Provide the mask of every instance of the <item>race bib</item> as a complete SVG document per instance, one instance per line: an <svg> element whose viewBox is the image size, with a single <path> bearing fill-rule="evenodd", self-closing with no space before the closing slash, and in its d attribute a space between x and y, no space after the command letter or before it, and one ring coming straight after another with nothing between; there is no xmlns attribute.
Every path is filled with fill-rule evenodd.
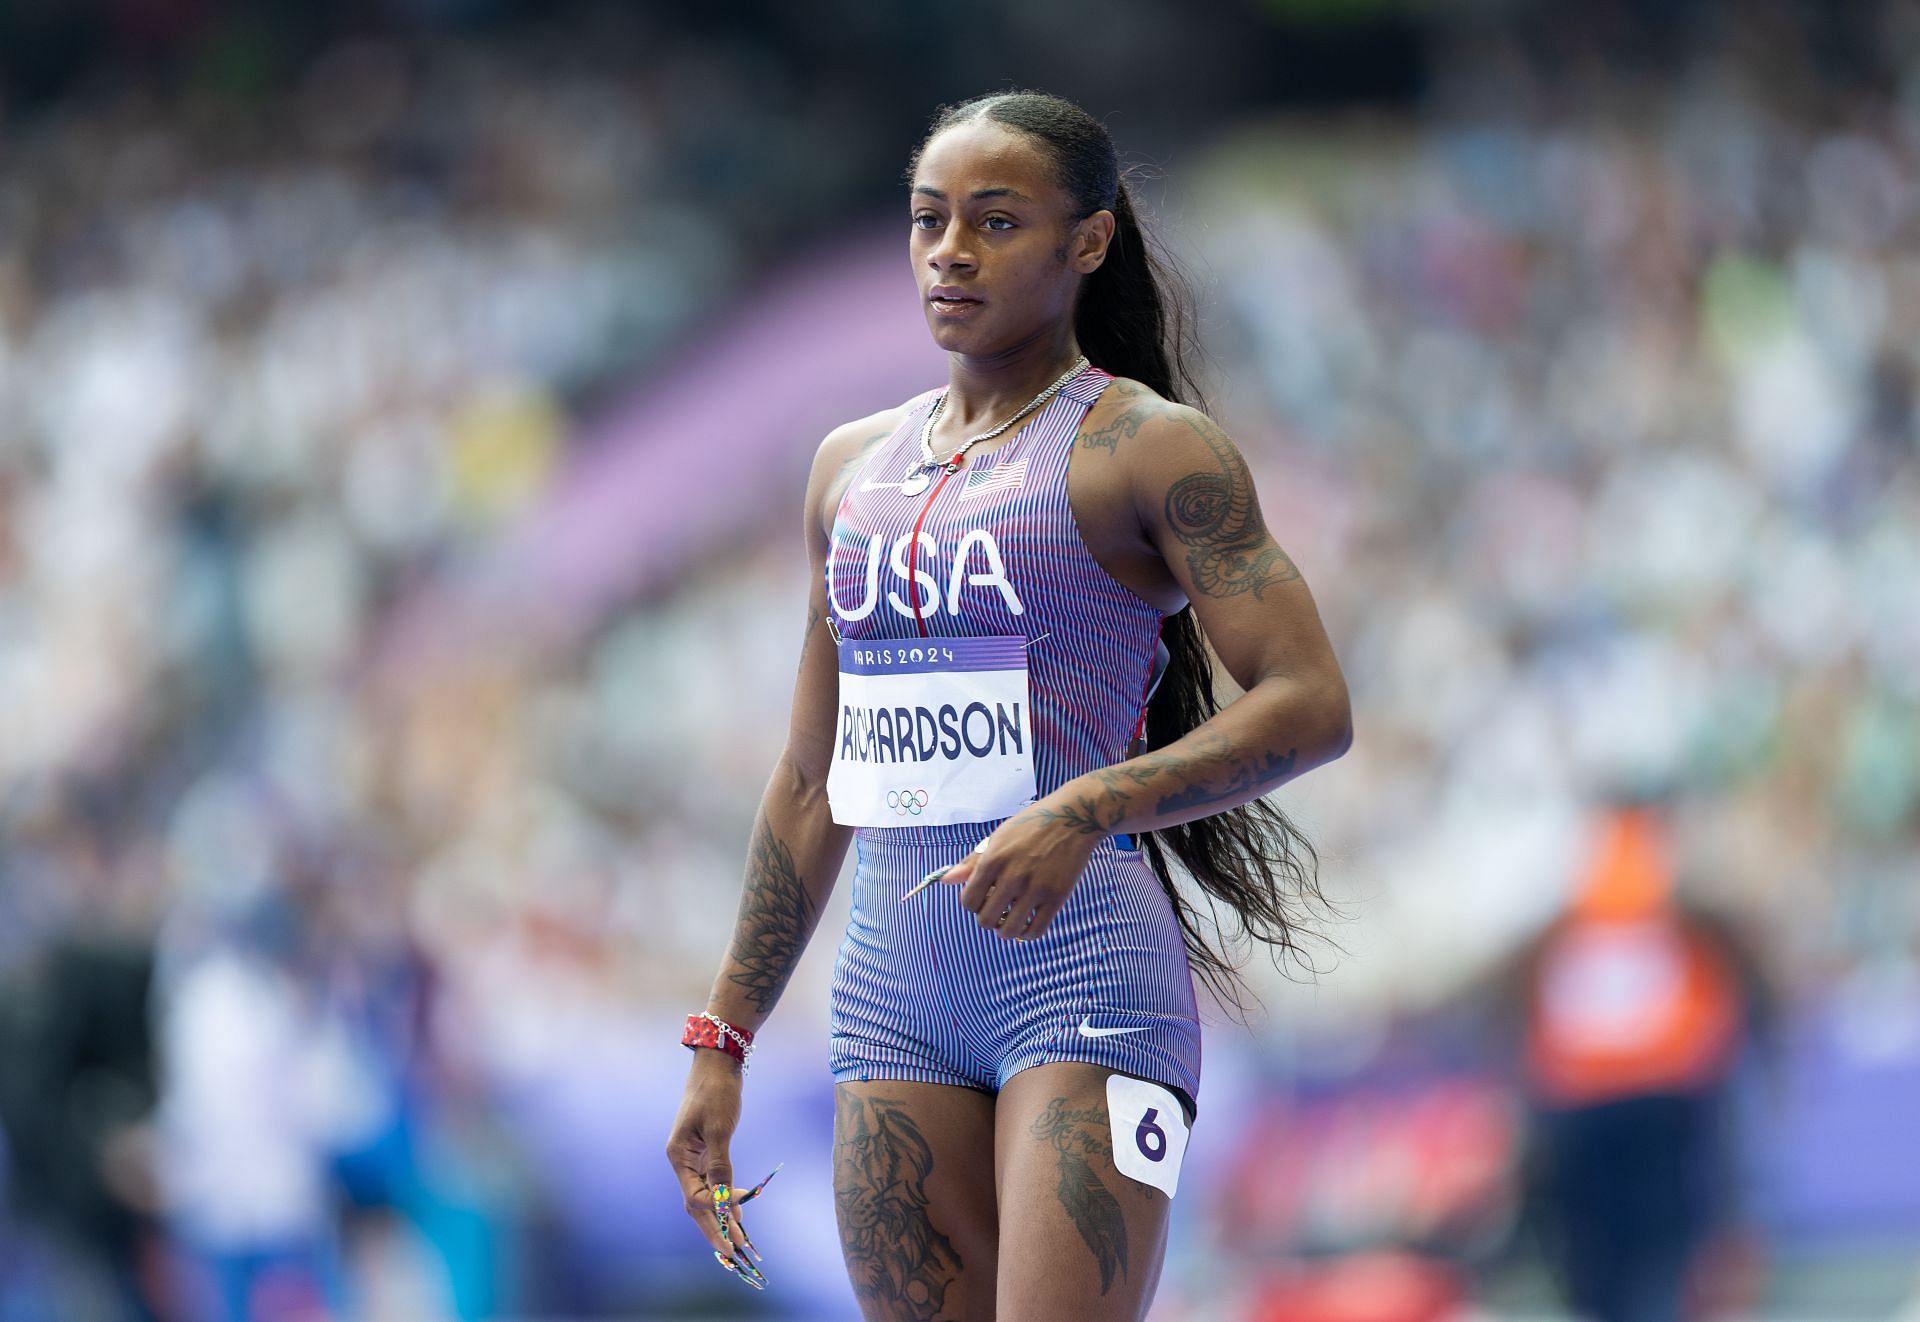
<svg viewBox="0 0 1920 1322"><path fill-rule="evenodd" d="M983 822L1012 816L1037 796L1024 636L1011 636L843 641L839 644L839 719L827 789L833 821L844 826L891 827Z"/></svg>
<svg viewBox="0 0 1920 1322"><path fill-rule="evenodd" d="M1182 1107L1173 1093L1160 1085L1114 1073L1107 1077L1107 1098L1115 1166L1124 1175L1162 1190L1171 1199L1175 1194L1188 1137Z"/></svg>

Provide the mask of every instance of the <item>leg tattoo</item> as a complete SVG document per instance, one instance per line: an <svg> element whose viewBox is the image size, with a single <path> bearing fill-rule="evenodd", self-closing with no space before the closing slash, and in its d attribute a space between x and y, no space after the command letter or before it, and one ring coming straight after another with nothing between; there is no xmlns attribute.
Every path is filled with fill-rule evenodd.
<svg viewBox="0 0 1920 1322"><path fill-rule="evenodd" d="M1111 1167L1112 1152L1107 1113L1103 1106L1069 1111L1065 1096L1053 1099L1031 1128L1034 1136L1051 1143L1058 1155L1058 1199L1099 1264L1102 1295L1108 1293L1116 1274L1125 1277L1128 1265L1127 1227L1120 1204L1096 1174L1093 1158Z"/></svg>
<svg viewBox="0 0 1920 1322"><path fill-rule="evenodd" d="M837 1213L844 1254L855 1291L860 1300L888 1304L890 1316L931 1322L940 1316L947 1290L963 1265L956 1250L931 1222L926 1184L933 1164L931 1148L902 1106L887 1099L855 1096L843 1087L836 1092L835 1176Z"/></svg>

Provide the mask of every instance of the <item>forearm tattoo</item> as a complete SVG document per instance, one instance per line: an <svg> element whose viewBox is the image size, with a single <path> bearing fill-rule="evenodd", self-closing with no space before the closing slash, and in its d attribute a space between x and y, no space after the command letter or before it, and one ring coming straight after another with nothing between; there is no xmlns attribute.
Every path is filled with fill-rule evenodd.
<svg viewBox="0 0 1920 1322"><path fill-rule="evenodd" d="M1103 1107L1069 1110L1067 1097L1054 1098L1031 1128L1033 1136L1052 1145L1057 1154L1057 1197L1099 1266L1102 1295L1108 1293L1116 1276L1125 1277L1128 1267L1128 1239L1125 1217L1118 1200L1101 1179L1096 1167L1112 1169L1113 1159L1107 1114Z"/></svg>
<svg viewBox="0 0 1920 1322"><path fill-rule="evenodd" d="M1061 803L1033 808L1035 815L1089 836L1115 832L1136 809L1132 796L1158 780L1186 781L1180 788L1157 798L1155 813L1179 812L1189 808L1242 801L1268 789L1290 775L1297 761L1297 748L1290 748L1283 754L1265 750L1250 758L1238 755L1235 743L1225 734L1211 733L1200 736L1193 753L1177 753L1171 747L1102 768L1089 775L1090 788L1077 791Z"/></svg>
<svg viewBox="0 0 1920 1322"><path fill-rule="evenodd" d="M1256 796L1266 786L1290 774L1297 760L1297 748L1289 748L1285 754L1264 751L1253 762L1242 761L1230 765L1218 781L1195 779L1181 790L1161 798L1156 806L1156 812L1173 812L1230 801L1236 802Z"/></svg>
<svg viewBox="0 0 1920 1322"><path fill-rule="evenodd" d="M857 1096L845 1087L835 1090L835 1203L844 1256L856 1296L888 1305L888 1316L930 1321L941 1316L946 1294L962 1267L960 1255L931 1222L927 1184L933 1165L932 1150L903 1106L889 1099Z"/></svg>
<svg viewBox="0 0 1920 1322"><path fill-rule="evenodd" d="M1166 764L1156 754L1153 765L1142 766L1131 760L1101 769L1093 774L1094 788L1077 793L1068 801L1057 807L1035 807L1036 816L1067 826L1080 834L1093 835L1104 834L1115 830L1131 809L1131 790L1145 785L1152 779L1167 770Z"/></svg>
<svg viewBox="0 0 1920 1322"><path fill-rule="evenodd" d="M1224 597L1250 592L1258 599L1268 587L1300 578L1297 567L1268 535L1261 520L1252 481L1244 460L1219 428L1202 414L1184 412L1180 416L1212 450L1218 472L1194 472L1172 484L1165 499L1165 521L1176 538L1187 547L1187 565L1195 587L1203 596Z"/></svg>
<svg viewBox="0 0 1920 1322"><path fill-rule="evenodd" d="M745 881L730 957L734 966L727 979L743 989L747 1001L763 1014L770 1012L791 976L814 921L814 902L795 866L791 850L775 836L763 813L757 818L748 853Z"/></svg>

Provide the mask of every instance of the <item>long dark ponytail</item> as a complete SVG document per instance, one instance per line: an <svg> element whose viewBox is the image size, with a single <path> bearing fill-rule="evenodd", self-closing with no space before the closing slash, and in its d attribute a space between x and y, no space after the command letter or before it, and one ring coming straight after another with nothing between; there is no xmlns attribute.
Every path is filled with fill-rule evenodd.
<svg viewBox="0 0 1920 1322"><path fill-rule="evenodd" d="M1171 401L1205 407L1189 361L1197 353L1192 296L1171 258L1140 222L1110 136L1099 122L1071 101L1035 91L1009 91L941 107L907 168L909 183L927 143L954 124L985 118L1023 132L1052 156L1062 188L1074 202L1074 223L1101 209L1112 210L1117 224L1104 261L1083 283L1075 313L1075 338L1091 362L1111 374L1135 379ZM1300 940L1306 929L1302 910L1315 904L1330 910L1318 885L1318 856L1310 840L1281 810L1263 798L1232 809L1140 835L1143 849L1172 902L1194 970L1224 1005L1244 1008L1238 969L1255 947L1265 946L1278 962L1290 955L1312 969ZM1146 744L1150 751L1175 742L1219 711L1211 653L1190 605L1163 620L1161 636L1170 658L1147 709ZM1201 893L1191 898L1177 878L1175 858Z"/></svg>

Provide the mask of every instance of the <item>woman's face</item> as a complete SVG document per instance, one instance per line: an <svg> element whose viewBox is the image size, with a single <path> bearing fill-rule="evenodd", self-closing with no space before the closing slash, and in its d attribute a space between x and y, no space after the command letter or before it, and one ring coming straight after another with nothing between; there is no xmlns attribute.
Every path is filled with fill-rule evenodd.
<svg viewBox="0 0 1920 1322"><path fill-rule="evenodd" d="M937 344L950 351L985 355L1016 347L1071 317L1079 282L1103 261L1113 225L1112 212L1101 210L1074 225L1070 197L1056 184L1044 151L1024 134L988 120L974 120L942 131L923 150L910 192L911 254L924 311Z"/></svg>

